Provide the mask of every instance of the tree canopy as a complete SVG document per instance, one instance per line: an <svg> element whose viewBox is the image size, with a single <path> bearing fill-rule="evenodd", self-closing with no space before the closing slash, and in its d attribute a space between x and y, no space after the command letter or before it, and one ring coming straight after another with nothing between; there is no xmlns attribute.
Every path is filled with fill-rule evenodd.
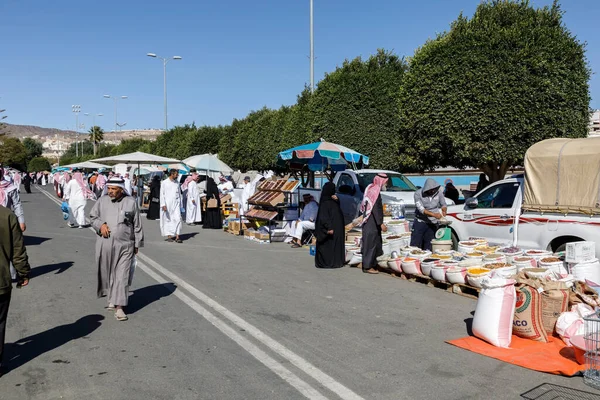
<svg viewBox="0 0 600 400"><path fill-rule="evenodd" d="M27 156L27 151L23 144L19 139L10 137L3 137L0 140L0 161L2 164L17 168L17 169L24 170L27 164L28 159Z"/></svg>
<svg viewBox="0 0 600 400"><path fill-rule="evenodd" d="M28 164L28 171L32 172L49 171L50 171L51 167L51 165L48 159L44 157L36 157L32 159L31 159Z"/></svg>
<svg viewBox="0 0 600 400"><path fill-rule="evenodd" d="M438 166L475 167L482 169L492 180L502 179L510 166L521 165L526 149L537 141L554 137L586 137L589 118L589 95L588 84L590 73L585 57L585 45L577 40L562 22L562 11L556 1L553 6L535 9L526 1L495 0L482 2L470 20L461 14L448 31L429 41L415 53L401 88L400 113L402 124L402 134L406 139L406 157L400 160L403 167L421 170L430 169Z"/></svg>
<svg viewBox="0 0 600 400"><path fill-rule="evenodd" d="M28 137L24 138L22 143L26 150L27 154L27 159L30 160L34 158L39 157L42 155L43 149L42 143L38 141Z"/></svg>

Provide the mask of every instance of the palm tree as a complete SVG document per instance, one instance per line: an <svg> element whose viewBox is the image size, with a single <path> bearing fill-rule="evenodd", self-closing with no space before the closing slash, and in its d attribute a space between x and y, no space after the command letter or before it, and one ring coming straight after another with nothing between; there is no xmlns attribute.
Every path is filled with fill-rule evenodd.
<svg viewBox="0 0 600 400"><path fill-rule="evenodd" d="M94 126L89 130L90 140L93 144L93 150L95 156L97 151L97 146L103 139L104 132L102 128L98 126Z"/></svg>

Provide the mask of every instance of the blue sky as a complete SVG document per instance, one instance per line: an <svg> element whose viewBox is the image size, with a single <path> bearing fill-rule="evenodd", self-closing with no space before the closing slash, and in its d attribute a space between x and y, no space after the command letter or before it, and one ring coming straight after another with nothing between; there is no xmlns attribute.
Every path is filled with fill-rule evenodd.
<svg viewBox="0 0 600 400"><path fill-rule="evenodd" d="M80 104L83 112L105 114L95 122L108 131L114 126L113 101L103 98L104 94L130 97L119 103L119 123L127 122L127 128L161 128L163 124L163 86L162 63L145 55L150 51L163 56L181 55L184 60L168 63L169 125L196 124L226 124L264 106L276 108L294 103L297 95L309 80L309 0L173 0L168 2L153 0L90 1L44 0L1 0L0 5L0 108L6 108L7 122L65 129L75 127L71 105ZM367 57L381 47L408 57L430 37L445 30L461 11L471 17L479 0L315 0L315 74L317 81L347 58ZM588 42L587 54L592 70L600 70L600 37L597 30L600 7L599 0L562 0L566 24L580 40ZM600 79L594 74L591 83L592 107L600 109ZM537 7L551 4L552 0L532 0ZM81 115L81 120L89 127L92 123Z"/></svg>

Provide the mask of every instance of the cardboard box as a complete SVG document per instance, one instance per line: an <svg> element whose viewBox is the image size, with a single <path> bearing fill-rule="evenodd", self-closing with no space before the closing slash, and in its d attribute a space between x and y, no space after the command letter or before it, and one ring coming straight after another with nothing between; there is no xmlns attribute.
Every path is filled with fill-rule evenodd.
<svg viewBox="0 0 600 400"><path fill-rule="evenodd" d="M596 258L595 246L595 242L591 242L589 241L585 242L574 242L566 244L565 261L568 263L578 263L592 260Z"/></svg>
<svg viewBox="0 0 600 400"><path fill-rule="evenodd" d="M238 221L230 221L229 224L229 231L234 234L239 234L240 230L240 222Z"/></svg>
<svg viewBox="0 0 600 400"><path fill-rule="evenodd" d="M255 234L255 238L258 240L268 241L269 239L269 235L268 233L256 232Z"/></svg>

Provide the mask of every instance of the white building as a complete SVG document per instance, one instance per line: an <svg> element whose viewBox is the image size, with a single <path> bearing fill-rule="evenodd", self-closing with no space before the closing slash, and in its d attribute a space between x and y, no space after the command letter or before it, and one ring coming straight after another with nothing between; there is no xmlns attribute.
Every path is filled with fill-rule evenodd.
<svg viewBox="0 0 600 400"><path fill-rule="evenodd" d="M590 119L589 130L589 136L600 136L600 110L595 110L592 115Z"/></svg>

